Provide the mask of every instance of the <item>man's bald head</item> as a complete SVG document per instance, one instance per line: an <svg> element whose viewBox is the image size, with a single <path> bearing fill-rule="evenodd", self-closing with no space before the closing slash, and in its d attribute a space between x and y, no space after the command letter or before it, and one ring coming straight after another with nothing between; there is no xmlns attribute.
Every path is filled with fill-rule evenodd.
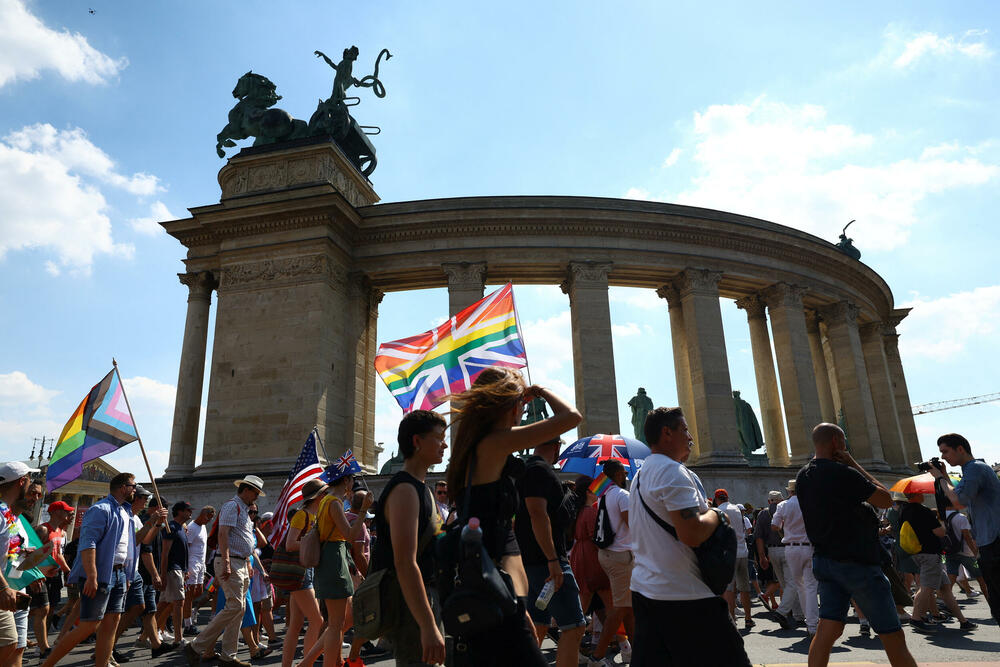
<svg viewBox="0 0 1000 667"><path fill-rule="evenodd" d="M817 453L828 455L839 449L843 449L846 445L846 438L844 432L839 426L829 423L820 423L812 430L812 440Z"/></svg>

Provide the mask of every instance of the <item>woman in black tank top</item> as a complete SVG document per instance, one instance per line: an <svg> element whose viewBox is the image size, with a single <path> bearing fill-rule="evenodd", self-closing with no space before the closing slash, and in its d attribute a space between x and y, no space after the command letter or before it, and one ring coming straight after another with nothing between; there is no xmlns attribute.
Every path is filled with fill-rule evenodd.
<svg viewBox="0 0 1000 667"><path fill-rule="evenodd" d="M523 608L528 590L528 581L513 532L513 517L518 505L515 480L523 469L523 463L512 454L557 438L580 423L582 417L577 410L549 390L535 385L528 388L519 372L505 368L488 368L481 373L468 391L452 397L453 415L452 453L447 474L449 493L452 500L457 503L459 516L480 518L484 543L489 554L514 582L514 591L521 601L519 614L514 615L499 628L483 636L463 638L468 650L468 659L479 667L490 665L546 665L535 638L532 625ZM524 426L519 425L526 405L539 396L554 410L552 417ZM471 481L469 506L465 508L465 488L469 477ZM474 469L470 470L473 452L476 458Z"/></svg>

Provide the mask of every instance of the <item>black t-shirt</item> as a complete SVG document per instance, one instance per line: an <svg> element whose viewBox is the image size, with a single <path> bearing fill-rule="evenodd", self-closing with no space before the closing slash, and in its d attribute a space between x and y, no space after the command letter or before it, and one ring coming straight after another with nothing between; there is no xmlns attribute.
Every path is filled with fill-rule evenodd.
<svg viewBox="0 0 1000 667"><path fill-rule="evenodd" d="M167 569L176 570L186 571L188 564L188 551L184 526L175 520L171 520L162 532L163 539L170 541L170 545L167 560ZM161 551L158 550L154 556L158 561Z"/></svg>
<svg viewBox="0 0 1000 667"><path fill-rule="evenodd" d="M940 538L932 532L941 526L932 510L918 503L908 503L901 509L901 523L906 522L910 523L921 545L921 554L940 554L942 548Z"/></svg>
<svg viewBox="0 0 1000 667"><path fill-rule="evenodd" d="M865 502L876 490L875 485L853 468L829 459L813 459L800 470L797 476L796 489L805 524L807 534L816 554L836 560L878 565L882 562L878 536L878 519L873 508Z"/></svg>
<svg viewBox="0 0 1000 667"><path fill-rule="evenodd" d="M572 505L571 499L565 493L552 465L539 456L532 456L527 459L525 472L518 484L519 494L521 499L515 522L515 531L524 564L545 564L548 560L535 538L530 516L525 502L526 498L543 498L546 502L546 509L550 522L553 541L558 558L565 557L567 549L566 542L567 527L571 522L571 512L567 511Z"/></svg>
<svg viewBox="0 0 1000 667"><path fill-rule="evenodd" d="M153 557L154 568L158 569L160 555L162 551L162 531L157 531L149 544L140 544L140 551L139 573L145 586L152 584L152 578L142 558L142 554L151 553Z"/></svg>

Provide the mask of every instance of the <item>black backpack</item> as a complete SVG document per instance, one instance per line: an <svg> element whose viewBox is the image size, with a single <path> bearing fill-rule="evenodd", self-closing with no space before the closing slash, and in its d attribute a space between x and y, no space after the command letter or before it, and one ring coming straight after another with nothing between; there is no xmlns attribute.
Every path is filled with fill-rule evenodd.
<svg viewBox="0 0 1000 667"><path fill-rule="evenodd" d="M958 512L952 512L944 521L945 534L940 540L943 554L952 555L960 553L963 548L962 537L955 532L952 521Z"/></svg>
<svg viewBox="0 0 1000 667"><path fill-rule="evenodd" d="M599 504L595 530L592 540L599 548L604 549L611 546L615 538L615 534L612 528L610 518L606 504L606 494L601 497Z"/></svg>

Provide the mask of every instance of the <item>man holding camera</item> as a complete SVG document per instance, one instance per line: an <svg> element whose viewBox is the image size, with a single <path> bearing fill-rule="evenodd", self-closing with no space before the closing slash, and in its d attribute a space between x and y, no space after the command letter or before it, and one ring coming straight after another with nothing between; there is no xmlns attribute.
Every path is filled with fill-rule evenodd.
<svg viewBox="0 0 1000 667"><path fill-rule="evenodd" d="M1000 621L1000 482L995 471L981 459L973 459L969 440L958 434L952 433L938 437L937 444L941 456L950 466L962 466L962 479L954 488L949 478L944 472L943 466L931 465L929 473L940 481L942 489L956 510L968 507L972 526L972 535L979 549L979 566L987 585L986 596L993 618Z"/></svg>

